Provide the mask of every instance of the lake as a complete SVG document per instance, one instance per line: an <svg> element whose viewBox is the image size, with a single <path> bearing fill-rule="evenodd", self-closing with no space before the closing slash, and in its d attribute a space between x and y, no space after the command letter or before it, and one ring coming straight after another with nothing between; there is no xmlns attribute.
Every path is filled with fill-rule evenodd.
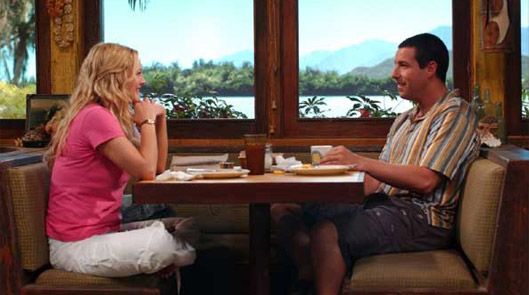
<svg viewBox="0 0 529 295"><path fill-rule="evenodd" d="M327 118L338 117L344 117L349 109L353 107L353 102L349 100L346 96L325 96L325 102L328 104L320 109L328 110L324 114ZM233 105L236 110L246 114L250 118L255 118L254 111L254 97L247 96L245 97L218 97L219 99L223 99L229 104ZM368 98L380 101L380 106L383 108L392 108L393 112L401 113L411 108L412 106L411 102L400 98L393 102L388 96L367 96ZM313 96L300 96L300 102L302 102Z"/></svg>

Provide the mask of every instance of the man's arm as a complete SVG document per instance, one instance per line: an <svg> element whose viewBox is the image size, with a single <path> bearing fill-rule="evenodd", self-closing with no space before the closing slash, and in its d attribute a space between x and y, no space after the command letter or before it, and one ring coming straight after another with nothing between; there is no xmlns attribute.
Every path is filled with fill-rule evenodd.
<svg viewBox="0 0 529 295"><path fill-rule="evenodd" d="M354 164L356 169L360 171L366 172L364 187L366 195L376 191L381 182L400 188L423 194L432 193L442 180L441 176L435 172L427 168L413 165L402 165L390 164L382 161L361 156L348 150L343 146L339 146L333 148L330 152L325 155L321 162L323 164Z"/></svg>
<svg viewBox="0 0 529 295"><path fill-rule="evenodd" d="M381 182L374 178L368 174L365 174L364 181L364 191L365 195L368 195L376 192L379 187L381 183Z"/></svg>
<svg viewBox="0 0 529 295"><path fill-rule="evenodd" d="M399 165L391 164L378 160L362 157L357 164L356 169L366 172L369 175L379 181L398 188L404 189L422 194L427 194L432 193L442 180L442 177L437 173L427 168L414 165Z"/></svg>

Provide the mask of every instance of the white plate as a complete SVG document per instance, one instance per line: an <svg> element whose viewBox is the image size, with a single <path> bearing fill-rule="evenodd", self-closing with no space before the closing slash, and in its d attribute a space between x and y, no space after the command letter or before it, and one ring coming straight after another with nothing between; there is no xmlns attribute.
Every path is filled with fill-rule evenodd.
<svg viewBox="0 0 529 295"><path fill-rule="evenodd" d="M231 178L235 178L247 175L249 172L249 170L243 169L239 170L233 169L217 169L219 170L211 171L207 171L195 173L192 174L200 175L202 178L207 179L216 179Z"/></svg>
<svg viewBox="0 0 529 295"><path fill-rule="evenodd" d="M323 175L335 175L342 174L346 172L350 169L350 167L345 165L319 165L321 166L307 167L297 167L289 170L299 175L316 175L314 176Z"/></svg>

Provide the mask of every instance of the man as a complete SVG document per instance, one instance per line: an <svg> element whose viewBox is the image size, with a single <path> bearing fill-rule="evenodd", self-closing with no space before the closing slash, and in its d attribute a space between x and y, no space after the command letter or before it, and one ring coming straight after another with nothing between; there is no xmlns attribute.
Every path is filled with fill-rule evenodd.
<svg viewBox="0 0 529 295"><path fill-rule="evenodd" d="M321 164L341 164L354 165L357 170L365 172L364 186L366 197L363 204L310 204L302 207L292 204L277 204L272 207L272 215L275 222L279 223L281 242L296 264L298 271L299 286L303 286L305 281L313 279L318 294L339 294L344 277L352 272L354 261L362 257L377 254L394 252L421 251L448 247L451 243L460 189L468 166L478 155L479 141L476 129L476 118L468 103L446 88L445 83L448 66L448 51L440 38L430 34L420 34L407 39L400 44L396 54L392 76L396 83L400 97L415 102L415 107L396 118L387 137L386 143L378 160L367 158L354 153L342 146L334 147L322 160Z"/></svg>

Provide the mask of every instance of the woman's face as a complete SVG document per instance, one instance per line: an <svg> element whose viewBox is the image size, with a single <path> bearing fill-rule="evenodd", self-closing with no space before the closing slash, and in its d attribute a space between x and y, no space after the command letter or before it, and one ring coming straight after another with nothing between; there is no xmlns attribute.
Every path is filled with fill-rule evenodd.
<svg viewBox="0 0 529 295"><path fill-rule="evenodd" d="M133 102L134 103L140 101L140 99L139 95L141 87L145 84L145 81L143 75L140 61L137 59L133 70L134 72L133 74L134 78L130 86L130 90L133 95L132 103Z"/></svg>

